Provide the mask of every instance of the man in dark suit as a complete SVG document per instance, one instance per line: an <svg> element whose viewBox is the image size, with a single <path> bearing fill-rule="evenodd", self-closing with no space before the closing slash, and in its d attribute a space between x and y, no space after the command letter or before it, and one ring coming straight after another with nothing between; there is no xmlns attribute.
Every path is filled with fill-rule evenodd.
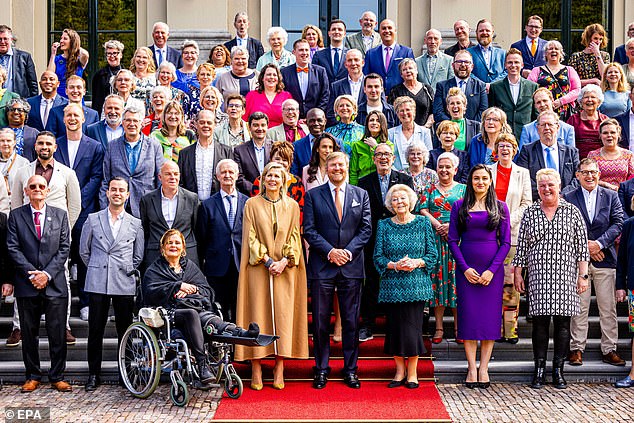
<svg viewBox="0 0 634 423"><path fill-rule="evenodd" d="M601 334L601 344L602 362L616 366L624 366L625 362L616 352L618 337L618 328L615 295L616 271L616 256L615 241L621 232L623 221L623 211L616 192L612 190L599 186L600 171L595 159L584 158L580 161L576 174L579 184L577 188L563 195L564 199L577 207L580 211L587 229L588 239L588 248L591 259L586 277L592 282L599 311ZM580 313L571 319L570 332L571 336L569 360L571 365L582 365L583 352L586 346L588 331L588 315L591 297L591 290L580 293Z"/></svg>
<svg viewBox="0 0 634 423"><path fill-rule="evenodd" d="M440 122L444 120L450 120L447 110L446 97L450 88L455 87L459 87L463 92L467 98L467 107L465 118L481 122L481 113L488 108L488 102L486 86L484 83L473 78L471 74L473 67L473 60L468 50L461 50L455 54L452 66L453 66L455 77L447 80L438 82L436 87L433 104L433 112L435 122Z"/></svg>
<svg viewBox="0 0 634 423"><path fill-rule="evenodd" d="M516 138L520 137L524 126L532 121L537 115L532 96L539 86L535 83L526 79L521 76L522 62L522 55L519 50L512 48L506 53L505 64L507 72L507 77L491 84L489 89L488 100L489 107L497 107L503 110L506 114L507 118L507 122L511 127Z"/></svg>
<svg viewBox="0 0 634 423"><path fill-rule="evenodd" d="M386 118L388 128L396 127L399 122L393 107L388 103L384 94L383 80L378 74L373 73L367 74L363 80L363 90L366 97L365 101L358 105L358 111L355 120L359 124L364 125L370 110L372 110L380 107L382 112Z"/></svg>
<svg viewBox="0 0 634 423"><path fill-rule="evenodd" d="M317 107L325 110L329 102L330 92L328 79L326 71L323 67L316 65L310 63L310 46L306 40L301 39L294 42L293 50L296 60L295 64L282 68L281 72L286 89L299 104L300 112L300 118L304 119L308 110Z"/></svg>
<svg viewBox="0 0 634 423"><path fill-rule="evenodd" d="M630 146L634 146L634 128L630 128L630 122L634 114L634 83L630 88L630 92L629 97L632 102L632 108L621 114L615 117L621 127L621 135L619 143L619 146L628 150L630 149Z"/></svg>
<svg viewBox="0 0 634 423"><path fill-rule="evenodd" d="M198 248L194 233L198 211L199 203L197 195L179 186L180 172L177 164L167 159L162 165L159 173L160 187L142 197L140 203L140 218L142 222L144 232L145 246L143 261L143 268L147 269L160 255L160 239L168 229L177 229L182 233L185 239L187 258L198 264Z"/></svg>
<svg viewBox="0 0 634 423"><path fill-rule="evenodd" d="M54 72L46 70L42 74L40 78L39 85L41 90L41 94L28 98L27 100L31 107L28 117L28 121L29 125L39 131L43 131L46 126L52 108L68 104L68 100L57 94L57 88L60 84L57 76Z"/></svg>
<svg viewBox="0 0 634 423"><path fill-rule="evenodd" d="M105 152L108 147L109 142L121 137L124 133L122 125L122 115L125 104L123 98L115 94L110 94L105 99L103 107L103 111L104 119L103 119L86 127L86 135L100 142Z"/></svg>
<svg viewBox="0 0 634 423"><path fill-rule="evenodd" d="M386 95L389 95L391 88L403 82L400 72L398 68L400 61L405 58L415 59L411 48L401 45L396 42L396 26L393 21L389 19L385 19L380 24L379 31L382 41L381 45L367 51L365 58L364 74L376 73L380 75L383 80Z"/></svg>
<svg viewBox="0 0 634 423"><path fill-rule="evenodd" d="M622 206L624 213L628 218L634 216L634 211L631 206L632 200L634 196L634 179L629 179L619 185L618 192L618 196Z"/></svg>
<svg viewBox="0 0 634 423"><path fill-rule="evenodd" d="M392 169L394 158L393 150L388 144L382 143L377 146L374 152L374 161L377 170L360 179L358 186L368 192L371 210L372 226L372 235L365 248L365 253L368 258L373 257L377 225L380 220L394 215L384 206L384 198L389 188L396 184L405 184L413 189L413 177ZM373 339L373 331L377 313L377 304L380 278L373 261L369 259L365 263L365 281L362 293L361 306L361 327L359 331L359 341L365 341Z"/></svg>
<svg viewBox="0 0 634 423"><path fill-rule="evenodd" d="M629 63L629 59L626 53L626 49L628 42L619 46L615 48L614 57L614 62L621 63L619 64L625 65ZM626 38L624 39L627 41L634 38L634 22L630 22L628 25Z"/></svg>
<svg viewBox="0 0 634 423"><path fill-rule="evenodd" d="M54 154L54 160L74 170L81 189L81 211L77 220L71 230L71 241L70 262L77 266L77 275L76 279L79 293L80 307L80 317L84 320L88 320L88 296L84 291L84 287L87 269L79 254L79 243L83 226L89 214L98 211L98 193L102 183L104 150L100 143L82 133L82 126L84 118L81 106L73 103L66 106L64 113L64 121L66 129L66 134L56 139L57 148Z"/></svg>
<svg viewBox="0 0 634 423"><path fill-rule="evenodd" d="M315 53L312 59L312 64L321 66L325 69L331 86L335 82L346 78L347 74L346 68L343 66L347 50L342 47L346 32L346 27L345 22L339 19L333 19L330 23L328 33L330 42L330 46Z"/></svg>
<svg viewBox="0 0 634 423"><path fill-rule="evenodd" d="M29 98L38 94L38 89L37 76L33 59L29 53L12 47L13 39L11 28L5 25L0 25L0 65L6 69L8 74L4 87L8 91L16 93L23 98Z"/></svg>
<svg viewBox="0 0 634 423"><path fill-rule="evenodd" d="M533 202L539 199L537 188L536 177L537 171L544 168L552 168L558 171L560 175L562 192L565 192L564 188L571 184L574 180L575 171L579 162L578 150L574 147L561 144L557 142L557 134L559 126L559 122L558 115L551 111L545 111L540 114L537 120L537 129L541 140L525 145L521 150L516 162L520 166L529 169L531 177L531 182L533 194Z"/></svg>
<svg viewBox="0 0 634 423"><path fill-rule="evenodd" d="M364 74L363 75L364 58L363 54L358 49L351 49L346 51L344 66L347 71L346 77L333 83L331 87L330 103L326 111L329 125L336 125L334 109L334 101L341 95L350 95L356 100L357 105L366 101L366 96L363 88Z"/></svg>
<svg viewBox="0 0 634 423"><path fill-rule="evenodd" d="M454 57L456 53L460 51L465 50L476 45L477 44L470 40L470 32L471 30L469 24L464 20L459 20L454 23L453 28L454 32L457 42L453 45L445 49L445 54Z"/></svg>
<svg viewBox="0 0 634 423"><path fill-rule="evenodd" d="M66 85L66 95L67 93L69 103L75 103L81 105L84 112L85 119L83 125L83 130L84 132L87 126L98 121L99 119L99 114L95 111L87 106L83 105L83 99L86 93L86 88L84 79L75 75L73 75L68 78ZM62 136L65 132L64 117L64 106L56 106L51 109L45 130L47 130L53 133L58 137Z"/></svg>
<svg viewBox="0 0 634 423"><path fill-rule="evenodd" d="M546 64L544 53L545 45L547 41L541 38L540 38L543 28L543 20L540 16L532 15L528 19L525 29L526 33L526 37L512 44L511 47L520 51L523 60L522 77L527 78L533 68L541 66Z"/></svg>
<svg viewBox="0 0 634 423"><path fill-rule="evenodd" d="M178 50L168 46L167 42L169 38L169 26L163 22L157 22L153 25L152 34L154 44L148 47L152 52L156 70L164 60L171 62L179 70L183 65L181 54Z"/></svg>
<svg viewBox="0 0 634 423"><path fill-rule="evenodd" d="M301 175L304 167L309 163L315 138L320 136L324 131L326 127L326 118L325 114L321 109L313 108L308 111L306 121L309 131L308 135L293 143L294 151L293 162L291 165L290 172L294 175Z"/></svg>
<svg viewBox="0 0 634 423"><path fill-rule="evenodd" d="M45 204L49 185L44 177L35 174L28 179L24 191L30 203L13 210L9 217L7 241L10 256L15 266L14 293L17 300L21 326L23 358L26 372L26 381L21 388L22 392L32 392L40 385L42 377L42 371L40 367L39 344L40 316L45 313L51 363L48 377L54 389L68 393L73 387L62 379L66 363L67 348L65 335L66 313L69 297L65 272L65 263L69 254L70 245L69 224L67 214L64 210Z"/></svg>
<svg viewBox="0 0 634 423"><path fill-rule="evenodd" d="M229 159L233 157L233 152L231 147L218 142L214 142L213 137L215 126L215 116L213 112L206 110L201 110L198 114L196 124L198 139L195 143L181 150L179 154L178 166L180 170L180 185L189 191L197 194L200 200L204 201L219 190L219 183L216 177L215 170L218 163L224 159ZM197 157L203 157L199 161Z"/></svg>
<svg viewBox="0 0 634 423"><path fill-rule="evenodd" d="M260 176L264 167L270 160L270 153L272 142L266 136L268 128L268 116L261 112L256 112L250 115L248 121L252 139L251 140L241 144L234 149L233 157L240 170L237 183L238 190L246 195L250 196L254 180Z"/></svg>
<svg viewBox="0 0 634 423"><path fill-rule="evenodd" d="M313 387L317 389L325 388L330 370L329 363L330 347L329 328L333 297L336 288L342 323L342 340L344 360L343 377L346 384L352 388L360 388L360 383L357 374L357 362L359 351L357 338L359 333L358 328L361 286L364 278L364 264L373 262L372 255L364 257L364 248L370 239L372 230L371 223L370 201L367 192L346 182L348 174L348 158L343 152L333 152L327 157L326 165L329 182L308 191L304 208L304 236L310 247L310 253L307 265L307 276L311 286L315 362Z"/></svg>
<svg viewBox="0 0 634 423"><path fill-rule="evenodd" d="M377 18L375 13L371 11L365 11L359 20L359 24L361 28L361 32L346 36L344 46L348 49L356 49L360 51L363 57L372 48L379 46L381 43L381 37L375 30L377 22Z"/></svg>
<svg viewBox="0 0 634 423"><path fill-rule="evenodd" d="M225 47L231 52L232 48L236 46L240 46L244 47L248 50L249 56L248 68L255 69L258 60L264 53L264 49L260 40L248 36L248 30L250 23L248 16L245 12L238 12L234 18L234 26L236 29L236 37L225 43Z"/></svg>
<svg viewBox="0 0 634 423"><path fill-rule="evenodd" d="M39 131L25 124L31 108L30 104L25 100L19 97L8 100L4 111L6 114L7 127L14 131L17 145L21 145L21 151L17 152L30 161L35 160L36 156L34 147L36 138Z"/></svg>
<svg viewBox="0 0 634 423"><path fill-rule="evenodd" d="M220 303L224 319L235 323L235 312L237 300L237 287L242 245L242 221L244 205L248 197L236 190L236 182L240 171L236 162L230 159L223 159L216 165L216 177L219 182L220 190L202 203L198 215L196 235L199 242L199 249L201 261L201 268L216 295L216 300Z"/></svg>

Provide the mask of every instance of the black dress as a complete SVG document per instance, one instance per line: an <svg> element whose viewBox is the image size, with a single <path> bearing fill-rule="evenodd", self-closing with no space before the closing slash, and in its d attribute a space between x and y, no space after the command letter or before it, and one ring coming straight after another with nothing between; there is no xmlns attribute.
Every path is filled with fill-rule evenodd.
<svg viewBox="0 0 634 423"><path fill-rule="evenodd" d="M417 125L424 126L429 116L432 112L433 93L432 88L428 84L422 83L422 87L415 95L402 83L393 87L389 94L388 101L392 106L396 98L403 96L411 97L416 102L416 115L414 120Z"/></svg>

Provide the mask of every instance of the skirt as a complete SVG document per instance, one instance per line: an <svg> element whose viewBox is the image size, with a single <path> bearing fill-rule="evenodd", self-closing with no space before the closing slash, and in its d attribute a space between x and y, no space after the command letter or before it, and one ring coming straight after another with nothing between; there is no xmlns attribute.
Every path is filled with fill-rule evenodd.
<svg viewBox="0 0 634 423"><path fill-rule="evenodd" d="M417 301L419 302L395 303L384 303L386 314L386 332L384 348L384 353L391 356L410 357L424 355L426 351L423 342L422 333L425 301Z"/></svg>

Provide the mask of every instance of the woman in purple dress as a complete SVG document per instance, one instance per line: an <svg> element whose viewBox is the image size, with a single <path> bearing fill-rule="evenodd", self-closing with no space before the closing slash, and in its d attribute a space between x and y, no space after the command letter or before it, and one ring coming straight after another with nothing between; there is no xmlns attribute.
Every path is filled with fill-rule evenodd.
<svg viewBox="0 0 634 423"><path fill-rule="evenodd" d="M465 352L468 363L468 371L466 381L467 388L486 388L490 386L488 371L488 365L495 341L500 335L500 316L502 309L502 296L504 280L503 262L510 249L511 234L508 207L502 202L497 200L490 169L482 164L473 167L470 172L464 199L456 201L452 206L448 238L449 247L457 265L456 278L457 298L458 338L464 339ZM477 342L481 340L480 367L476 367Z"/></svg>

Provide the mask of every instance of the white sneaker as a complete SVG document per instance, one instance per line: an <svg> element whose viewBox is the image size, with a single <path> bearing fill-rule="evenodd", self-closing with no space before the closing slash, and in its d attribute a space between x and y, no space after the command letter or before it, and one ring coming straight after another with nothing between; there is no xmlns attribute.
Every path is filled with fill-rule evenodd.
<svg viewBox="0 0 634 423"><path fill-rule="evenodd" d="M80 317L82 321L88 321L89 311L89 307L87 306L80 309Z"/></svg>
<svg viewBox="0 0 634 423"><path fill-rule="evenodd" d="M5 301L6 304L13 304L15 300L15 297L13 295L9 295L7 296L6 296L4 301Z"/></svg>

